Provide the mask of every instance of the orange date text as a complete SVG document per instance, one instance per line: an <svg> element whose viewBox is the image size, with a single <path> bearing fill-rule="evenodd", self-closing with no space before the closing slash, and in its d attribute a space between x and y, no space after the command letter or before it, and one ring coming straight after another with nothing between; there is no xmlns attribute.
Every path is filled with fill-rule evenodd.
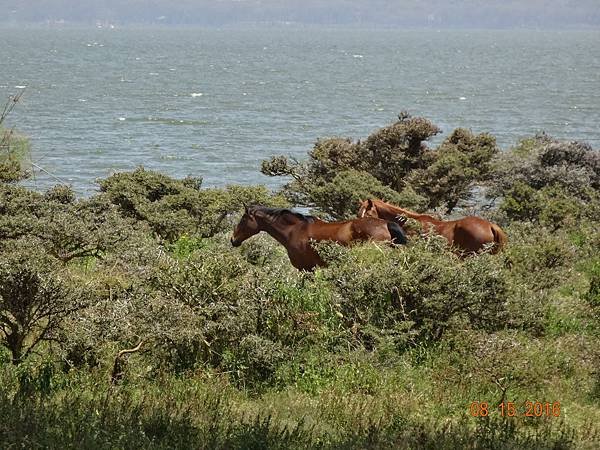
<svg viewBox="0 0 600 450"><path fill-rule="evenodd" d="M479 402L473 401L469 407L469 412L472 417L486 417L493 414L498 414L503 417L514 417L518 416L529 417L560 417L561 409L560 401L551 402L527 401L523 403L511 402L503 402L497 405L493 405L487 402Z"/></svg>

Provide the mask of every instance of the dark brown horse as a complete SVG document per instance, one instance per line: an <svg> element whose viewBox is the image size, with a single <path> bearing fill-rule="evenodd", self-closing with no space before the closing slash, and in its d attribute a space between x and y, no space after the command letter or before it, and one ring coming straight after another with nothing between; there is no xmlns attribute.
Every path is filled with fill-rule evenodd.
<svg viewBox="0 0 600 450"><path fill-rule="evenodd" d="M380 200L370 199L361 203L358 215L360 217L377 217L386 220L395 220L402 225L407 218L418 220L426 232L433 232L446 238L448 242L462 252L477 252L481 250L488 244L493 244L492 253L497 253L507 242L507 236L499 226L476 216L468 216L457 220L443 221L426 214L420 214L387 203Z"/></svg>
<svg viewBox="0 0 600 450"><path fill-rule="evenodd" d="M325 222L311 216L307 216L285 209L270 208L262 206L253 206L246 209L231 238L231 244L236 247L240 245L245 240L261 231L265 231L285 247L292 265L300 270L312 270L317 266L323 266L324 262L313 248L310 241L332 241L343 245L347 245L355 241L386 241L396 244L406 244L406 238L404 232L397 223L369 217L340 222Z"/></svg>

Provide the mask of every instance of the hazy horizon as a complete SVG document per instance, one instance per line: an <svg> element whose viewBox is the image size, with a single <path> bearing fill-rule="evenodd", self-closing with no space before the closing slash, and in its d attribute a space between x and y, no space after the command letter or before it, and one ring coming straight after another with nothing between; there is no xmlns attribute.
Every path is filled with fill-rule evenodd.
<svg viewBox="0 0 600 450"><path fill-rule="evenodd" d="M148 25L176 26L181 25L218 26L248 24L281 24L371 26L414 28L538 28L581 29L600 28L600 5L598 0L531 0L527 1L505 0L459 0L451 2L440 0L327 0L306 0L301 2L288 0L221 0L217 1L197 0L108 0L101 2L86 0L47 0L42 3L34 0L0 0L0 24L16 26L26 24L63 25L101 25L105 26Z"/></svg>

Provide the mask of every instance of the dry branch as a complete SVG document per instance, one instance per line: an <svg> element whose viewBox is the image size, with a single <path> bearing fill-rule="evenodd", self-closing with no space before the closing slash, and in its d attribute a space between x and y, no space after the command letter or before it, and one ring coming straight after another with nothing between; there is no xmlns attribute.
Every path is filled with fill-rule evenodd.
<svg viewBox="0 0 600 450"><path fill-rule="evenodd" d="M125 355L137 352L140 350L145 340L141 340L135 347L130 349L126 349L119 351L115 358L113 368L110 379L111 384L115 384L122 379L123 375L123 361L122 359Z"/></svg>

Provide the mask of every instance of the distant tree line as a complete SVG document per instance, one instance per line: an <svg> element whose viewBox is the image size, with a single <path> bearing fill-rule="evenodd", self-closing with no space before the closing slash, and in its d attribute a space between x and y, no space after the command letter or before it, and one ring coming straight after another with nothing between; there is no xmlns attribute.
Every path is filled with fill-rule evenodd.
<svg viewBox="0 0 600 450"><path fill-rule="evenodd" d="M59 0L49 0L42 2L26 2L14 0L0 1L0 22L28 22L41 23L50 21L83 22L107 21L121 24L128 23L152 23L218 25L246 22L291 22L317 24L380 24L392 26L425 27L547 27L596 26L600 25L600 11L595 0L582 0L575 2L563 0L498 1L466 0L460 2L404 0L399 1L379 0L370 1L348 0L285 2L270 0L224 1L156 0L149 2L134 0L123 1L111 0L102 2Z"/></svg>

